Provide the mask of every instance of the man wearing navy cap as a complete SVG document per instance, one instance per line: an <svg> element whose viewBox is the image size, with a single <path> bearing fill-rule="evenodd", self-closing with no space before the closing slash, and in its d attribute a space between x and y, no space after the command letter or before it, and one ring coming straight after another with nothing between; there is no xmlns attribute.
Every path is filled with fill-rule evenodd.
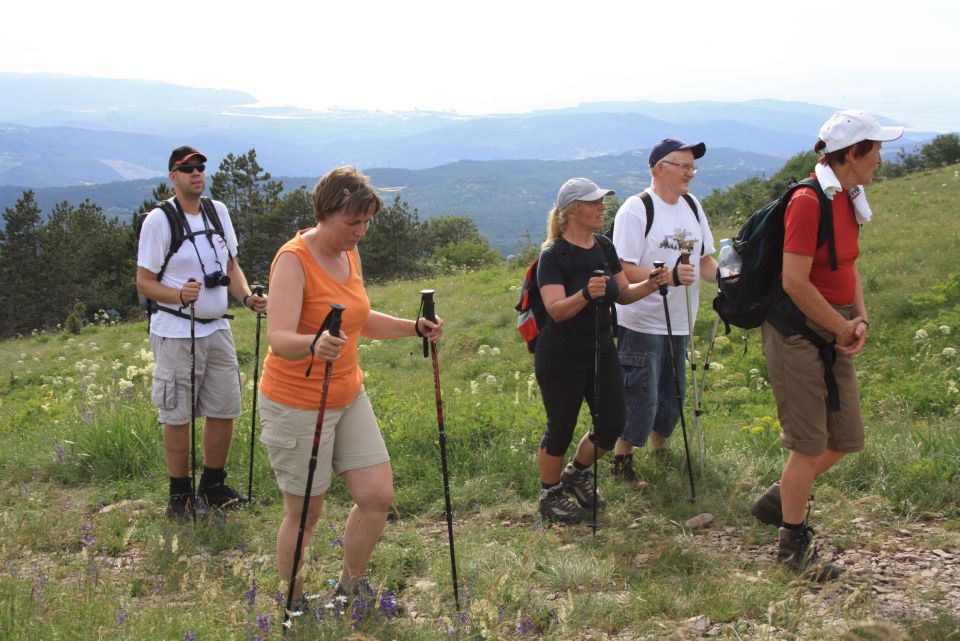
<svg viewBox="0 0 960 641"><path fill-rule="evenodd" d="M686 388L685 359L690 332L684 286L689 286L691 309L697 310L700 277L715 283L717 264L713 257L714 240L699 202L689 193L689 185L698 170L694 162L705 154L705 143L687 144L677 139L664 139L653 147L648 160L653 183L645 191L626 200L616 214L613 241L629 282L639 282L647 278L655 261L662 260L675 276L667 295L673 341L682 392ZM615 446L612 472L615 478L631 481L637 478L632 465L632 450L648 443L654 453L663 453L680 417L673 366L663 303L658 296L649 296L629 305L617 305L619 332L618 351L624 374L627 406L626 426ZM689 257L688 264L680 263L684 253Z"/></svg>

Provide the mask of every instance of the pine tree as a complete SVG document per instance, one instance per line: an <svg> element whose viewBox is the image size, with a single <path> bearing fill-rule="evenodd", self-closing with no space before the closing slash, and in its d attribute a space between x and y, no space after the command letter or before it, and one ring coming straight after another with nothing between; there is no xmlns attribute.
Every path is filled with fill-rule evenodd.
<svg viewBox="0 0 960 641"><path fill-rule="evenodd" d="M0 280L3 284L5 301L0 318L0 336L7 336L37 328L37 318L45 303L38 291L40 284L44 279L40 254L41 211L36 202L34 191L26 190L12 208L6 208L3 215L5 226L0 232Z"/></svg>

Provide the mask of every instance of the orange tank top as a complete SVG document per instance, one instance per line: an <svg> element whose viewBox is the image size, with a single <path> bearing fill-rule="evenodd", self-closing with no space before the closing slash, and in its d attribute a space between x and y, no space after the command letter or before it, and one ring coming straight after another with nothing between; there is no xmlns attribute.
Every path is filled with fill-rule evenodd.
<svg viewBox="0 0 960 641"><path fill-rule="evenodd" d="M370 306L362 280L356 252L348 252L350 274L346 281L335 281L317 262L301 236L306 230L300 230L296 236L280 248L271 266L271 276L278 257L287 252L294 254L300 262L305 278L302 307L297 330L300 334L314 335L330 311L332 302L345 306L340 330L348 337L339 357L333 364L326 407L341 408L351 403L362 386L363 374L358 362L357 339L370 314ZM309 379L304 375L312 358L308 356L297 360L281 359L269 348L265 361L259 389L265 396L278 403L300 409L310 410L319 408L326 362L317 358Z"/></svg>

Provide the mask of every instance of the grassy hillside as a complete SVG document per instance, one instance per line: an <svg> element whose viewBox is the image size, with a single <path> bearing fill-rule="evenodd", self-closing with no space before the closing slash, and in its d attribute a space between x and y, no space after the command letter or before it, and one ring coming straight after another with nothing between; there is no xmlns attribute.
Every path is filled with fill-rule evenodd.
<svg viewBox="0 0 960 641"><path fill-rule="evenodd" d="M812 523L824 537L821 550L851 570L836 584L821 588L799 581L773 564L775 533L750 519L748 501L777 476L784 458L757 331L719 337L704 394L702 429L707 456L695 463L700 501L690 504L679 442L664 465L639 452L640 489L614 484L601 466L601 486L609 501L595 538L587 526L549 527L535 519L538 483L535 456L544 421L530 357L514 328L519 267L453 275L430 282L401 282L368 290L374 308L412 318L423 286L436 288L437 311L448 323L440 358L463 613L453 612L431 367L414 340L362 343L361 361L394 465L397 497L391 521L372 561L371 579L394 590L413 612L398 619L372 608L299 626L294 639L446 639L957 639L960 622L960 340L960 270L957 263L960 167L885 182L868 190L876 221L863 228L861 269L871 320L870 344L858 360L867 433L867 450L844 461L817 483ZM213 516L194 527L168 522L163 515L166 487L159 434L149 402L150 358L144 323L86 328L80 335L38 335L0 343L0 463L0 639L279 639L278 579L273 564L273 541L280 518L278 493L262 447L258 447L254 477L255 506L225 517ZM334 485L306 567L308 591L319 592L339 570L342 526L349 505L341 484ZM255 321L241 309L234 325L245 389L245 412L238 421L229 467L235 485L246 488ZM696 346L705 351L711 295L705 287ZM715 515L709 528L688 527L684 521L704 511ZM577 434L588 428L584 411Z"/></svg>

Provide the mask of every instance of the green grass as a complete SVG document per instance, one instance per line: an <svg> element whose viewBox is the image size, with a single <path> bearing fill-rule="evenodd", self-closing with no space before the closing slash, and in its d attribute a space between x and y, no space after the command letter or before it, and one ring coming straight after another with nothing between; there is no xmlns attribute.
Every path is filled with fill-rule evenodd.
<svg viewBox="0 0 960 641"><path fill-rule="evenodd" d="M411 318L416 313L421 287L436 288L437 311L447 322L440 360L463 617L453 607L431 364L415 340L362 341L361 363L394 466L397 497L390 522L371 562L371 576L413 607L415 616L392 620L368 611L356 629L349 615L306 626L297 639L463 639L692 638L697 617L708 617L719 639L956 639L960 620L948 590L930 588L917 596L938 614L876 623L878 600L868 586L853 580L840 589L819 590L794 580L770 561L773 532L754 526L746 510L752 497L778 476L784 459L757 331L719 337L706 383L701 424L706 450L697 503L692 505L679 446L665 465L640 452L635 463L647 485L639 491L601 479L609 504L595 538L586 527L543 527L535 517L538 486L535 456L545 421L529 355L516 331L514 305L523 267L500 267L421 282L370 287L373 308ZM0 343L0 594L0 639L280 639L276 595L284 588L273 567L274 536L280 519L279 495L263 449L258 445L253 480L256 506L191 527L164 519L166 486L160 434L149 400L151 361L143 323L85 328L80 335L40 334ZM911 546L960 553L960 340L960 272L955 258L960 236L955 217L960 201L957 167L884 182L869 190L876 221L863 228L861 268L871 320L870 340L858 363L868 446L818 481L816 523L837 550L881 552L897 530L935 522L938 529L911 539ZM306 563L308 588L319 592L340 570L342 524L350 505L342 485L335 482ZM241 312L234 324L246 401L229 459L232 484L246 489L255 326L254 316ZM696 347L707 349L712 291L704 284ZM699 512L712 512L716 521L706 532L692 532L682 523ZM866 516L879 530L867 534L852 522ZM725 532L730 545L720 546L711 535ZM577 434L589 429L585 410Z"/></svg>

